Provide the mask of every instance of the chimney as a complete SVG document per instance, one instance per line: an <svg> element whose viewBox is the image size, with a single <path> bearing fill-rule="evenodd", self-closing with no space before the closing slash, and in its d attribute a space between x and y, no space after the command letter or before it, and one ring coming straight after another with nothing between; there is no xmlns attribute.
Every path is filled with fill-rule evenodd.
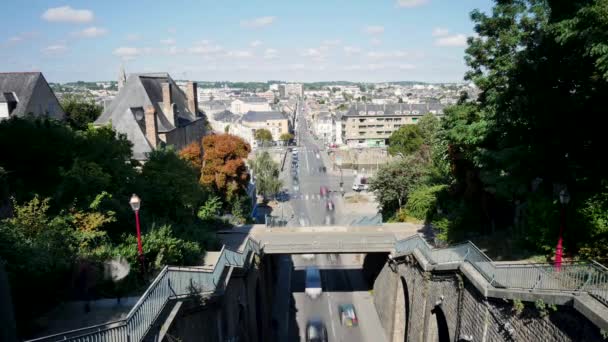
<svg viewBox="0 0 608 342"><path fill-rule="evenodd" d="M187 85L186 93L188 104L188 108L192 114L196 117L198 117L198 109L197 88L197 83L195 82L188 82Z"/></svg>
<svg viewBox="0 0 608 342"><path fill-rule="evenodd" d="M163 111L166 117L173 126L177 128L175 117L173 110L172 91L172 86L170 82L165 82L167 83L162 83L162 89L163 107Z"/></svg>
<svg viewBox="0 0 608 342"><path fill-rule="evenodd" d="M152 147L155 148L157 147L158 138L157 137L157 129L156 112L154 106L147 106L145 109L145 132L146 138Z"/></svg>

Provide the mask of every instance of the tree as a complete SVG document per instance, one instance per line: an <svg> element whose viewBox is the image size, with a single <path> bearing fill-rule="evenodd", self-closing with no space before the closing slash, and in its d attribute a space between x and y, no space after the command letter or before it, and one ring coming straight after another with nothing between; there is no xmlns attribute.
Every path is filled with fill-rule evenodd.
<svg viewBox="0 0 608 342"><path fill-rule="evenodd" d="M419 150L424 141L422 133L420 129L417 125L404 125L396 131L392 133L389 139L389 146L388 151L391 155L395 156L400 154L405 155L411 154Z"/></svg>
<svg viewBox="0 0 608 342"><path fill-rule="evenodd" d="M249 176L244 160L249 154L251 150L250 146L242 139L236 136L228 134L217 134L203 137L203 147L204 151L201 183L212 187L225 198L229 198L236 194L244 192L249 181Z"/></svg>
<svg viewBox="0 0 608 342"><path fill-rule="evenodd" d="M183 159L189 162L195 168L200 171L203 165L202 160L202 151L200 143L197 141L191 143L179 151L179 156Z"/></svg>
<svg viewBox="0 0 608 342"><path fill-rule="evenodd" d="M66 120L70 127L76 130L86 130L89 124L95 121L101 114L104 108L89 100L84 99L82 96L74 95L68 95L61 100L61 105L66 115Z"/></svg>
<svg viewBox="0 0 608 342"><path fill-rule="evenodd" d="M280 172L279 169L279 165L273 161L269 153L265 151L265 152L256 155L255 159L251 161L250 165L254 173L255 182L257 191L266 198L272 198L279 192L283 184L279 177Z"/></svg>
<svg viewBox="0 0 608 342"><path fill-rule="evenodd" d="M371 178L369 188L374 192L382 210L383 215L390 216L396 211L406 204L406 200L410 191L416 187L422 180L427 171L425 170L424 165L419 159L414 156L407 156L381 167L373 178Z"/></svg>
<svg viewBox="0 0 608 342"><path fill-rule="evenodd" d="M289 133L284 133L280 136L279 140L286 142L290 141L294 138L293 134Z"/></svg>
<svg viewBox="0 0 608 342"><path fill-rule="evenodd" d="M425 145L431 146L435 141L438 132L440 128L440 121L435 115L431 113L427 113L417 122L417 126L418 126L423 139Z"/></svg>
<svg viewBox="0 0 608 342"><path fill-rule="evenodd" d="M273 139L272 135L270 131L266 129L257 129L259 130L255 130L254 137L255 140L259 142L264 143L272 141Z"/></svg>

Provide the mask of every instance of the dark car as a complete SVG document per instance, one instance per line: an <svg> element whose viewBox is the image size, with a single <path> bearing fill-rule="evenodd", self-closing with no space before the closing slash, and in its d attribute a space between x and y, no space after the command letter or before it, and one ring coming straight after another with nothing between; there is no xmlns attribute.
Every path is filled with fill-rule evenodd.
<svg viewBox="0 0 608 342"><path fill-rule="evenodd" d="M320 168L319 166L319 171L320 173L324 173L326 172L326 168L325 166L321 166Z"/></svg>
<svg viewBox="0 0 608 342"><path fill-rule="evenodd" d="M326 328L323 322L319 319L312 319L307 322L306 329L306 342L328 342L327 332Z"/></svg>

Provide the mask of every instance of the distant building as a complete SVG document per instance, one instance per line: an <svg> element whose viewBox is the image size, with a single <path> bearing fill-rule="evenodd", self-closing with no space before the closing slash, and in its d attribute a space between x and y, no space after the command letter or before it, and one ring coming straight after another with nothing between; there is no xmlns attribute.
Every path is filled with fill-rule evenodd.
<svg viewBox="0 0 608 342"><path fill-rule="evenodd" d="M285 98L291 96L289 95L294 95L299 97L303 97L304 94L303 89L303 85L301 84L291 83L289 84L283 84L279 85L279 94L280 98Z"/></svg>
<svg viewBox="0 0 608 342"><path fill-rule="evenodd" d="M334 117L327 111L318 113L314 122L314 129L317 136L319 138L326 144L333 144L335 141L334 133L335 135L335 122Z"/></svg>
<svg viewBox="0 0 608 342"><path fill-rule="evenodd" d="M243 97L235 99L231 104L231 111L236 114L242 114L246 113L250 111L270 111L271 109L267 100L261 97L254 96L252 97Z"/></svg>
<svg viewBox="0 0 608 342"><path fill-rule="evenodd" d="M171 145L179 149L194 141L199 141L205 133L205 120L197 105L197 85L193 82L188 82L186 92L182 91L167 73L155 73L151 74L131 74L113 102L108 106L94 124L98 126L110 124L119 132L126 134L128 139L133 143L133 158L142 161L147 160L149 153L156 148L165 145Z"/></svg>
<svg viewBox="0 0 608 342"><path fill-rule="evenodd" d="M65 113L61 107L57 98L44 77L41 72L13 72L11 73L0 73L0 120L6 119L14 116L21 117L31 114L35 116L47 116L54 119L61 120L65 119Z"/></svg>
<svg viewBox="0 0 608 342"><path fill-rule="evenodd" d="M403 104L378 105L362 103L357 103L350 107L348 111L341 116L341 141L351 147L376 147L387 146L390 135L404 125L417 123L418 120L427 113L431 113L438 116L442 116L444 106L438 103L426 104Z"/></svg>
<svg viewBox="0 0 608 342"><path fill-rule="evenodd" d="M289 133L289 125L288 118L280 112L276 111L264 111L260 112L252 111L248 111L242 118L240 122L243 130L237 134L248 141L253 144L253 136L255 135L255 131L261 129L266 129L271 132L274 141L278 141L283 133Z"/></svg>
<svg viewBox="0 0 608 342"><path fill-rule="evenodd" d="M261 97L267 100L267 102L272 103L274 100L275 96L273 91L268 90L268 91L260 93L257 93L256 96Z"/></svg>

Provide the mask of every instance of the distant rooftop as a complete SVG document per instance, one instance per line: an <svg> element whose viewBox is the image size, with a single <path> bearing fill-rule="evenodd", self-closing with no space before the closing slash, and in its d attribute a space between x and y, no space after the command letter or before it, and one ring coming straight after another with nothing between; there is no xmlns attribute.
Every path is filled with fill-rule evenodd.
<svg viewBox="0 0 608 342"><path fill-rule="evenodd" d="M276 111L249 111L243 116L242 120L246 122L261 122L269 120L282 120L287 118L280 112Z"/></svg>

